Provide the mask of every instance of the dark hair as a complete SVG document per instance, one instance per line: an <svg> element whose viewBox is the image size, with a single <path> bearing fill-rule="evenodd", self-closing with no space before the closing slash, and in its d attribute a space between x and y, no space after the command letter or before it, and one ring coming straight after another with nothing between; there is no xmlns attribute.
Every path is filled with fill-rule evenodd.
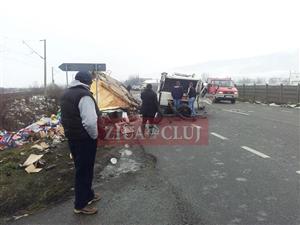
<svg viewBox="0 0 300 225"><path fill-rule="evenodd" d="M148 89L152 89L152 84L147 84L146 87Z"/></svg>

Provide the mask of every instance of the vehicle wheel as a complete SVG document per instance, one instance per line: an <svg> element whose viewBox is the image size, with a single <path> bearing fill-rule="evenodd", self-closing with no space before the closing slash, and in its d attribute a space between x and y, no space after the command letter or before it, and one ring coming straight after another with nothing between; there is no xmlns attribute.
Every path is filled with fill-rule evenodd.
<svg viewBox="0 0 300 225"><path fill-rule="evenodd" d="M235 104L235 99L232 99L231 102L233 104Z"/></svg>
<svg viewBox="0 0 300 225"><path fill-rule="evenodd" d="M215 98L213 101L213 103L218 103L219 101L219 100Z"/></svg>

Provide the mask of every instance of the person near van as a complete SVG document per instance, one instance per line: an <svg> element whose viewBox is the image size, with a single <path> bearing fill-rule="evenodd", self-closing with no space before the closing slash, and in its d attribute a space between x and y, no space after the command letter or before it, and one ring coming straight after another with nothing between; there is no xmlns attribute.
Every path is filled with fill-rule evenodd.
<svg viewBox="0 0 300 225"><path fill-rule="evenodd" d="M142 106L141 105L142 122L142 133L145 134L145 127L147 122L149 122L149 126L151 130L152 128L154 123L154 119L157 112L159 112L159 107L156 93L152 90L152 86L151 84L147 84L145 89L144 90L141 94Z"/></svg>
<svg viewBox="0 0 300 225"><path fill-rule="evenodd" d="M61 112L62 124L64 128L65 135L68 139L69 146L75 166L75 194L74 213L90 214L94 214L97 212L97 208L90 206L91 203L101 199L100 195L93 192L92 185L97 144L98 130L97 124L98 116L100 116L100 112L91 92L90 91L90 87L92 83L92 75L88 72L81 71L76 74L75 79L71 82L70 87L66 89L61 99Z"/></svg>
<svg viewBox="0 0 300 225"><path fill-rule="evenodd" d="M179 106L180 106L182 97L183 97L183 87L181 86L179 81L176 81L176 85L172 88L171 94L173 99L174 105L174 106L177 110Z"/></svg>
<svg viewBox="0 0 300 225"><path fill-rule="evenodd" d="M128 92L130 92L132 88L133 87L129 84L126 88Z"/></svg>
<svg viewBox="0 0 300 225"><path fill-rule="evenodd" d="M191 115L194 116L196 115L194 107L194 104L196 96L196 91L194 87L193 88L193 83L191 82L189 83L188 94L187 92L188 97L188 101L189 107L191 110Z"/></svg>

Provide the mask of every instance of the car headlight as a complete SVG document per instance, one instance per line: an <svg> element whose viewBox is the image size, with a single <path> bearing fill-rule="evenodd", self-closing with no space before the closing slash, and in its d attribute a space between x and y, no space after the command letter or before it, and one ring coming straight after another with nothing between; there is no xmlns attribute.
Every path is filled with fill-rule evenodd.
<svg viewBox="0 0 300 225"><path fill-rule="evenodd" d="M223 94L223 92L221 91L219 92L217 93L219 94Z"/></svg>
<svg viewBox="0 0 300 225"><path fill-rule="evenodd" d="M234 94L238 94L238 92L234 92Z"/></svg>

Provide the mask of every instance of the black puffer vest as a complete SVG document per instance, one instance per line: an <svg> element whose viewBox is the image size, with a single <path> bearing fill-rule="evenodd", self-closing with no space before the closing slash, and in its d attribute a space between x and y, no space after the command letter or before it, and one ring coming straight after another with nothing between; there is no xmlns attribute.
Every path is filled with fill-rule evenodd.
<svg viewBox="0 0 300 225"><path fill-rule="evenodd" d="M90 137L85 129L82 124L82 120L80 116L80 112L78 107L80 99L85 96L89 96L93 99L95 103L95 107L97 115L100 116L100 112L94 99L92 94L89 90L82 86L77 86L69 88L64 92L64 93L61 99L61 114L62 124L64 128L65 134L66 137L70 140L80 140L89 139Z"/></svg>

